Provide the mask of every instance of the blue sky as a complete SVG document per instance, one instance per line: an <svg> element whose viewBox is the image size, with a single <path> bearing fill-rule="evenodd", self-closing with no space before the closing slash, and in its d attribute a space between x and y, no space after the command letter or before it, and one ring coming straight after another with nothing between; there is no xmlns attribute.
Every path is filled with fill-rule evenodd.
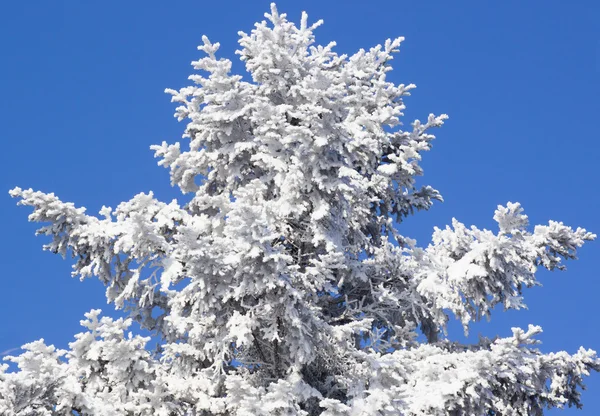
<svg viewBox="0 0 600 416"><path fill-rule="evenodd" d="M82 283L69 277L70 263L41 250L43 239L32 236L36 226L27 222L28 209L16 206L6 192L15 186L53 192L95 214L103 204L114 206L140 192L152 190L165 201L179 196L169 185L167 171L156 166L149 145L179 139L184 126L172 118L174 107L162 90L184 86L203 33L222 44L221 55L234 58L238 30L249 31L268 9L269 1L126 1L82 2L74 1L0 2L0 45L3 57L0 69L1 106L0 117L0 187L2 286L0 352L42 337L63 348L71 340L85 311L98 307L108 311L100 283L90 280ZM401 1L279 1L278 8L297 21L305 9L313 20L323 18L326 24L317 30L318 43L338 41L338 51L351 53L400 35L407 37L390 76L395 82L418 84L407 101L406 122L433 112L451 116L424 160L424 181L440 190L447 201L402 223L401 231L426 245L434 225L445 226L454 217L465 223L495 229L492 218L495 207L508 201L521 201L532 223L546 223L550 218L600 233L598 182L600 90L600 3L594 0L570 2L546 0L489 2ZM600 350L597 260L600 254L600 241L582 248L579 261L570 263L566 272L539 274L544 286L525 292L529 311L494 314L491 322L475 326L473 333L509 335L511 326L542 325L542 350L575 352L580 345ZM550 414L600 414L600 373L588 379L589 392L584 393L584 412L569 410ZM453 325L450 335L460 338L460 331Z"/></svg>

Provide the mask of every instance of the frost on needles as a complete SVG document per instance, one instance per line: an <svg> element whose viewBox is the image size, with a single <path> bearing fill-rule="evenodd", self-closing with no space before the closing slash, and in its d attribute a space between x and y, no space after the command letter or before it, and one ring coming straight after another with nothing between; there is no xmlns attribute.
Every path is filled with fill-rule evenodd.
<svg viewBox="0 0 600 416"><path fill-rule="evenodd" d="M46 224L37 232L52 238L44 249L76 259L72 274L84 278L96 276L106 285L107 300L130 315L115 321L92 309L81 323L84 329L64 351L37 340L24 346L20 357L8 357L19 369L0 368L0 415L257 415L363 416L378 415L541 415L545 408L579 405L582 377L600 368L600 362L592 350L543 354L536 347L540 327L513 328L511 338L484 339L472 346L449 341L444 330L450 316L460 320L466 332L471 323L489 315L497 304L513 310L524 307L521 289L537 285L536 268L561 269L563 259L575 259L577 247L596 236L581 228L573 229L556 221L531 229L519 203L496 209L497 233L466 226L454 219L451 227L435 230L430 245L422 249L395 226L418 210L427 210L441 195L430 186L415 187L415 178L423 173L419 163L434 137L429 130L443 124L445 115L414 121L409 129L402 128L403 99L414 85L395 85L385 79L402 37L350 56L334 53L334 43L315 47L313 31L321 22L310 25L304 13L298 27L273 7L249 34L239 32L240 56L252 80L231 74L231 61L218 56L219 45L203 37L203 57L194 63L193 85L168 92L179 105L175 116L188 122L185 132L186 145L165 143L151 147L188 203L160 202L149 192L93 216L51 194L16 188L10 194L34 209L28 220ZM129 329L134 320L160 340L160 347L152 351L148 338L130 334Z"/></svg>

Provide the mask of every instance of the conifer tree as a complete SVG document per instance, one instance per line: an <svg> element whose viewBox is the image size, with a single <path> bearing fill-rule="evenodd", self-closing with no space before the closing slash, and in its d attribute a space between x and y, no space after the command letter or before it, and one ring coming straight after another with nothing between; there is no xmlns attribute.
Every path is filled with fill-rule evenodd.
<svg viewBox="0 0 600 416"><path fill-rule="evenodd" d="M583 348L571 355L564 352L545 354L535 348L540 327L514 328L509 338L483 339L475 345L462 345L447 338L445 329L449 319L458 319L467 332L471 323L488 316L498 304L509 310L523 308L522 289L537 285L536 268L562 269L563 260L576 258L576 250L595 235L554 221L532 228L518 202L496 209L497 232L468 227L454 219L450 228L436 229L427 248L400 234L397 225L442 197L433 187L414 184L423 172L419 162L434 138L430 130L442 125L447 116L431 115L404 128L400 120L412 85L395 85L386 79L394 52L398 51L402 37L349 56L334 53L334 43L316 47L313 31L322 23L309 24L304 13L298 27L273 7L249 34L240 32L238 54L251 77L247 81L231 72L232 62L218 55L219 44L204 38L191 87L167 91L178 104L176 118L187 121L185 143L152 145L159 164L169 170L172 184L182 190L186 204L159 202L152 193L140 194L112 209L105 206L96 217L50 194L16 188L10 194L34 210L28 220L45 223L37 233L51 237L45 249L74 259L73 276L98 277L105 286L108 301L128 314L128 319L111 319L92 309L81 323L84 329L64 351L39 340L23 346L24 354L9 358L18 368L0 367L0 415L237 415L371 416L380 415L540 415L548 408L579 405L582 377L600 368L595 352ZM149 337L127 334L134 321L161 341L157 350L149 348Z"/></svg>

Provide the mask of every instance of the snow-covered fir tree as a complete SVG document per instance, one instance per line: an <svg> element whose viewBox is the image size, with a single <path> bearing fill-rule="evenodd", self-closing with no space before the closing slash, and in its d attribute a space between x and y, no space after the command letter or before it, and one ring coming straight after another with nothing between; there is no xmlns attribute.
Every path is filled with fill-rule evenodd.
<svg viewBox="0 0 600 416"><path fill-rule="evenodd" d="M46 223L38 232L51 238L45 249L76 259L72 274L84 278L96 276L105 284L108 301L129 314L129 319L111 319L92 309L81 323L84 329L64 351L39 340L23 346L24 354L8 358L16 367L0 367L0 415L70 415L251 416L296 415L317 416L434 415L541 415L546 408L580 405L581 378L600 367L594 351L582 349L571 355L565 352L543 354L536 347L540 327L514 328L509 338L484 339L471 346L449 341L445 329L449 319L458 319L466 329L501 304L506 310L523 308L522 289L537 285L536 268L560 269L593 234L555 222L531 228L518 202L496 209L497 232L468 227L454 219L451 227L434 230L431 244L422 248L395 227L418 210L426 210L442 196L430 186L416 187L414 179L423 173L419 163L434 137L429 130L442 125L446 115L434 116L402 128L403 100L414 85L393 85L386 77L402 37L350 56L334 53L334 43L316 47L313 32L321 23L309 24L305 13L297 26L273 7L249 34L239 32L239 55L252 79L230 73L232 61L218 56L219 45L203 37L203 57L194 63L193 85L168 92L179 105L175 116L186 121L185 143L152 145L160 164L170 171L172 184L182 190L186 204L159 202L151 193L138 195L113 209L104 207L96 217L50 194L16 188L10 194L34 209L29 221ZM158 349L150 348L149 339L128 332L134 320L161 340Z"/></svg>

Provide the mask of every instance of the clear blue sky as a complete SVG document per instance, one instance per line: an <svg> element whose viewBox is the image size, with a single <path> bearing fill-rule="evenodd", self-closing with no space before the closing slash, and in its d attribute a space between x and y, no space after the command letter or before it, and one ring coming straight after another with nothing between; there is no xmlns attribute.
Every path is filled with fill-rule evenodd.
<svg viewBox="0 0 600 416"><path fill-rule="evenodd" d="M83 283L69 277L71 263L40 250L44 240L33 236L35 225L27 223L28 208L17 207L6 192L15 185L51 192L94 213L104 204L113 206L139 192L151 190L167 201L179 195L169 185L167 170L157 167L148 146L164 141L173 142L179 138L184 126L172 118L174 107L163 92L165 87L178 88L185 85L203 33L222 44L221 54L234 59L238 30L249 31L268 9L268 1L114 1L90 2L75 1L0 1L0 90L2 94L0 117L0 187L2 286L0 352L39 338L63 347L79 329L78 322L89 308L107 309L100 283L91 280ZM425 181L440 190L447 201L403 223L402 231L426 245L434 225L445 226L453 216L466 223L489 228L495 227L492 217L496 205L512 201L521 201L533 224L555 219L600 233L598 181L600 98L600 1L560 1L344 1L279 1L279 8L297 21L303 8L313 20L323 18L326 24L316 31L321 44L336 39L339 51L352 52L400 35L407 37L390 78L397 82L418 84L413 96L407 99L407 119L424 118L431 112L451 115L424 161ZM526 291L529 311L496 314L490 323L475 326L473 333L509 335L511 326L543 325L542 350L575 352L580 345L600 350L597 261L600 256L600 240L583 248L578 262L569 263L567 272L539 275L545 287ZM589 392L584 394L585 410L577 414L600 415L600 373L588 379ZM461 336L454 326L451 335ZM576 414L572 409L558 414Z"/></svg>

